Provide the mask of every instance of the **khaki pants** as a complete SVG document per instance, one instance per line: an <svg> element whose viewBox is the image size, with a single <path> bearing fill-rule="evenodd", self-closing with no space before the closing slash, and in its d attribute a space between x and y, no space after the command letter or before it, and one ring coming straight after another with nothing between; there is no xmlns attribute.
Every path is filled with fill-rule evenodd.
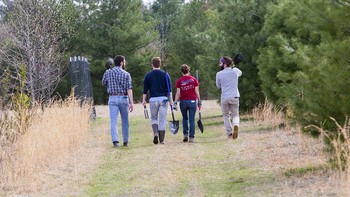
<svg viewBox="0 0 350 197"><path fill-rule="evenodd" d="M226 134L229 135L232 133L232 127L235 125L239 126L239 98L222 98L221 101L221 107L223 115L225 130L226 128ZM230 121L230 117L231 115L231 119ZM232 123L231 121L232 119Z"/></svg>

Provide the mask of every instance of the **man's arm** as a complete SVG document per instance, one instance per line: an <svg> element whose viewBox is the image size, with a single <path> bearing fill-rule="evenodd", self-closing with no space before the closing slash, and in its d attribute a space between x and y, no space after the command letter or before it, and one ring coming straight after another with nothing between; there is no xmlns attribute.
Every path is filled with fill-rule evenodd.
<svg viewBox="0 0 350 197"><path fill-rule="evenodd" d="M134 107L133 104L134 106L133 97L133 93L132 89L128 89L127 93L129 98L130 105L129 108L130 112L132 112Z"/></svg>
<svg viewBox="0 0 350 197"><path fill-rule="evenodd" d="M170 92L169 95L169 105L172 106L173 105L172 92Z"/></svg>
<svg viewBox="0 0 350 197"><path fill-rule="evenodd" d="M148 80L147 75L148 77L147 73L143 81L143 91L142 102L143 106L146 106L146 102L147 92L149 87L148 86Z"/></svg>
<svg viewBox="0 0 350 197"><path fill-rule="evenodd" d="M107 79L106 74L107 76L107 71L105 71L105 72L102 79L102 85L106 86L107 84Z"/></svg>
<svg viewBox="0 0 350 197"><path fill-rule="evenodd" d="M216 77L216 84L217 88L221 89L221 85L218 74L217 72Z"/></svg>
<svg viewBox="0 0 350 197"><path fill-rule="evenodd" d="M142 101L143 106L146 106L146 100L147 94L143 94Z"/></svg>

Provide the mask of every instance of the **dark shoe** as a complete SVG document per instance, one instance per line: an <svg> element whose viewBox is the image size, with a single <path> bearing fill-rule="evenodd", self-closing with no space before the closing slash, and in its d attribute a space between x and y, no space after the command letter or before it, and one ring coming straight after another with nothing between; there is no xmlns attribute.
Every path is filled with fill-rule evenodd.
<svg viewBox="0 0 350 197"><path fill-rule="evenodd" d="M113 144L114 148L120 147L119 146L119 142L118 141L114 141Z"/></svg>
<svg viewBox="0 0 350 197"><path fill-rule="evenodd" d="M237 139L238 137L238 125L234 125L233 130L233 139Z"/></svg>
<svg viewBox="0 0 350 197"><path fill-rule="evenodd" d="M158 144L158 136L154 136L153 142L154 144Z"/></svg>
<svg viewBox="0 0 350 197"><path fill-rule="evenodd" d="M194 143L194 138L189 137L191 138L189 138L189 143Z"/></svg>
<svg viewBox="0 0 350 197"><path fill-rule="evenodd" d="M231 132L227 137L228 140L233 139L233 134Z"/></svg>
<svg viewBox="0 0 350 197"><path fill-rule="evenodd" d="M188 136L184 136L183 141L184 142L188 142Z"/></svg>
<svg viewBox="0 0 350 197"><path fill-rule="evenodd" d="M125 142L124 141L123 146L127 147L128 146L128 142Z"/></svg>
<svg viewBox="0 0 350 197"><path fill-rule="evenodd" d="M164 144L165 135L165 131L159 131L159 138L160 144Z"/></svg>

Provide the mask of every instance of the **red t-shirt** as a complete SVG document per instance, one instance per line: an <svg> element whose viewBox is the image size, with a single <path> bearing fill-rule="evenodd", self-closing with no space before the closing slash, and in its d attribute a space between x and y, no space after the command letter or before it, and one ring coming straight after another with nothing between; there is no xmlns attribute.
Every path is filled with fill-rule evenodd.
<svg viewBox="0 0 350 197"><path fill-rule="evenodd" d="M184 75L186 76L183 76L177 80L175 86L176 88L180 88L180 100L196 100L197 97L195 93L195 87L200 85L199 84L195 77L188 75Z"/></svg>

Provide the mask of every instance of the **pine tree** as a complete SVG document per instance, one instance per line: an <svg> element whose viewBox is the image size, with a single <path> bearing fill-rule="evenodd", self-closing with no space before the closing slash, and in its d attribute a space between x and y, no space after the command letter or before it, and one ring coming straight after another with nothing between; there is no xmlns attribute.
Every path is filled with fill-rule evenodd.
<svg viewBox="0 0 350 197"><path fill-rule="evenodd" d="M117 55L125 55L127 62L126 70L131 74L133 80L134 98L138 102L142 94L142 80L144 75L150 68L150 61L155 52L153 48L149 46L156 37L156 33L153 27L154 23L151 21L146 21L144 17L142 4L140 0L103 0L90 2L89 7L83 14L82 21L75 38L73 51L86 57L90 60L91 71L94 90L94 99L96 103L106 103L107 94L105 87L101 86L101 82L102 76L105 70L104 65L108 57L114 58Z"/></svg>
<svg viewBox="0 0 350 197"><path fill-rule="evenodd" d="M349 102L350 92L350 84L349 80L350 74L350 62L348 57L349 51L350 22L342 19L349 17L349 6L344 5L336 2L326 2L319 0L309 0L304 2L284 1L271 8L266 20L266 24L264 27L265 34L269 36L267 42L267 46L261 49L261 54L259 58L259 63L260 75L262 79L264 93L276 104L280 104L288 107L292 113L291 117L299 123L305 131L314 135L318 135L319 131L306 126L313 125L320 126L332 132L336 132L336 126L330 117L334 118L342 125L347 117L350 113L350 106Z"/></svg>

